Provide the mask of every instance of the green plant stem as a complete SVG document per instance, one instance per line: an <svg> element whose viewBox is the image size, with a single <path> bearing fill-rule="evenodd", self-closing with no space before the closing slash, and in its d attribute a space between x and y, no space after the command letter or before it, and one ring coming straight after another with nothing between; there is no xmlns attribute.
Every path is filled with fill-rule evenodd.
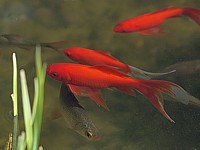
<svg viewBox="0 0 200 150"><path fill-rule="evenodd" d="M35 112L34 123L34 131L33 150L38 150L39 141L40 137L41 126L42 120L43 108L44 92L44 86L45 78L46 66L42 66L41 55L41 45L36 45L36 70L38 86L38 100Z"/></svg>
<svg viewBox="0 0 200 150"><path fill-rule="evenodd" d="M26 143L25 132L22 132L21 135L18 136L18 139L17 150L25 150L26 146Z"/></svg>
<svg viewBox="0 0 200 150"><path fill-rule="evenodd" d="M17 64L16 55L14 52L12 56L13 64L13 94L12 92L11 97L13 101L13 111L14 115L13 113L14 118L13 119L14 124L13 131L13 144L12 142L13 146L12 144L13 148L13 150L16 150L17 148L17 139L18 123L18 108L17 93Z"/></svg>
<svg viewBox="0 0 200 150"><path fill-rule="evenodd" d="M34 81L34 89L35 93L34 94L34 98L32 112L32 122L33 124L35 120L36 110L37 112L38 100L38 80L35 76Z"/></svg>
<svg viewBox="0 0 200 150"><path fill-rule="evenodd" d="M28 150L32 150L33 137L32 120L31 110L29 97L27 85L25 73L24 69L20 70L21 83L22 95L23 108L25 124L26 134L27 148Z"/></svg>
<svg viewBox="0 0 200 150"><path fill-rule="evenodd" d="M17 94L17 64L16 55L14 52L12 56L13 60L13 94L11 94L12 100L13 98L13 102L14 106L13 104L14 107L13 108L14 116L17 116L18 114L18 109Z"/></svg>
<svg viewBox="0 0 200 150"><path fill-rule="evenodd" d="M18 116L14 116L14 120L12 121L14 121L13 134L13 150L16 150L17 148L17 141L18 127Z"/></svg>

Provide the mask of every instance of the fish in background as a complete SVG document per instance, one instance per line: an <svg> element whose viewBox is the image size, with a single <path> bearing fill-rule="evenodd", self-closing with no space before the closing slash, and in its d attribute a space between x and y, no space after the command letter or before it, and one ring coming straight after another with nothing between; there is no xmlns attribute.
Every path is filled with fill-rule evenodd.
<svg viewBox="0 0 200 150"><path fill-rule="evenodd" d="M58 41L54 42L49 42L45 43L41 42L37 42L27 39L15 34L3 34L1 35L0 36L0 46L15 46L26 50L30 50L35 48L36 44L40 44L42 48L43 47L50 48L50 49L57 50L62 47L63 47L64 44L66 44L67 40Z"/></svg>
<svg viewBox="0 0 200 150"><path fill-rule="evenodd" d="M100 135L98 130L93 122L89 117L85 109L80 105L78 101L74 95L70 90L68 86L64 83L62 83L60 90L60 97L59 95L60 103L60 112L63 117L68 124L70 128L77 132L79 134L83 136L89 140L95 141L100 139Z"/></svg>
<svg viewBox="0 0 200 150"><path fill-rule="evenodd" d="M116 25L115 26L113 30L116 32L126 33L135 32L145 35L160 33L160 34L165 33L163 30L165 28L160 25L160 24L164 22L167 19L178 17L180 17L184 15L189 17L199 25L200 25L200 9L192 8L181 8L173 6L165 8L153 12L142 15L136 17L121 21Z"/></svg>
<svg viewBox="0 0 200 150"><path fill-rule="evenodd" d="M179 75L183 74L181 75L185 74L183 75L189 74L187 75L193 74L200 73L200 60L189 60L191 61L187 61L179 62L175 64L169 66L164 69L165 71L168 70L174 69L176 70L176 74L181 74Z"/></svg>
<svg viewBox="0 0 200 150"><path fill-rule="evenodd" d="M199 74L200 72L200 60L189 60L191 61L187 61L179 62L175 64L169 66L164 69L164 71L170 70L175 68L176 72L173 76L173 77L186 78L191 75ZM199 107L200 107L200 100L197 98L193 96L188 93L188 97L189 103L187 104L192 105ZM165 95L164 94L164 99L168 101L177 102L177 101L172 98L170 98ZM195 80L194 82L196 82Z"/></svg>
<svg viewBox="0 0 200 150"><path fill-rule="evenodd" d="M155 77L168 74L176 71L174 70L162 73L153 73L145 71L135 67L131 66L119 61L119 60L115 58L108 52L99 51L85 48L79 47L69 47L71 48L67 48L60 52L64 52L65 55L72 60L81 64L90 65L92 66L97 65L106 65L114 67L121 70L122 71L129 74L133 77L137 79L150 79L150 75L152 77Z"/></svg>
<svg viewBox="0 0 200 150"><path fill-rule="evenodd" d="M183 103L184 104L188 104L188 94L183 88L178 85L174 83L162 80L140 80L134 79L112 67L108 66L90 66L78 64L62 63L53 64L49 65L46 69L47 74L54 79L65 83L66 84L73 85L71 89L73 93L79 93L84 95L87 94L93 94L100 93L100 89L110 88L114 88L132 96L136 95L133 89L135 89L140 93L146 97L160 112L165 117L172 122L174 122L166 112L162 104L163 100L162 94L164 93ZM94 101L100 106L107 108L106 104L100 99L98 102L98 97L94 97L97 98ZM90 91L87 93L87 89ZM76 86L74 89L73 86Z"/></svg>

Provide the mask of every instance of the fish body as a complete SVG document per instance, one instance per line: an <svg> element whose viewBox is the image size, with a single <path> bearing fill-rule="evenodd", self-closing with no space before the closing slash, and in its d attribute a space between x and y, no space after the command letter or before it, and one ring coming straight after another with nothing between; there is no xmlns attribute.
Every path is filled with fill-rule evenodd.
<svg viewBox="0 0 200 150"><path fill-rule="evenodd" d="M100 135L98 130L93 122L89 117L85 109L81 106L76 98L70 90L68 86L66 84L62 83L60 90L60 101L61 113L65 120L68 124L71 129L75 130L75 131L89 140L98 140L100 139Z"/></svg>
<svg viewBox="0 0 200 150"><path fill-rule="evenodd" d="M101 51L97 51L85 48L77 47L72 47L68 48L63 51L66 56L67 56L74 61L78 62L82 64L89 65L106 65L116 67L122 70L127 73L131 71L128 65L125 64L116 59L117 58L112 57L109 53Z"/></svg>
<svg viewBox="0 0 200 150"><path fill-rule="evenodd" d="M57 63L59 64L54 64L50 65L47 69L47 73L52 77L55 79L55 74L59 75L58 76L57 80L63 81L67 84L69 84L86 87L95 88L108 88L117 86L123 84L127 84L131 87L132 83L137 82L137 81L118 71L108 66L90 66L77 64L63 63Z"/></svg>
<svg viewBox="0 0 200 150"><path fill-rule="evenodd" d="M133 89L135 89L145 96L166 118L173 122L173 121L168 115L165 111L162 104L162 97L161 92L165 93L186 104L188 103L187 94L184 89L174 83L162 80L136 80L123 73L122 73L115 69L111 67L107 66L90 66L78 64L62 63L52 64L47 67L46 71L49 76L56 80L79 87L86 87L96 91L103 88L115 88L121 91L130 95L134 95Z"/></svg>
<svg viewBox="0 0 200 150"><path fill-rule="evenodd" d="M112 56L107 52L98 51L90 49L78 47L71 47L63 50L64 54L72 60L81 64L94 66L95 65L105 65L117 68L121 70L126 73L128 73L135 78L142 79L150 79L150 77L155 77L168 74L174 72L174 70L169 72L161 73L155 73L147 72L145 71L132 66L130 66L126 64L121 62L117 59Z"/></svg>
<svg viewBox="0 0 200 150"><path fill-rule="evenodd" d="M125 20L120 22L114 27L114 31L117 32L123 32L127 33L132 32L137 32L141 34L147 34L163 33L163 28L159 25L162 23L167 19L182 16L180 15L185 15L189 17L195 21L199 26L200 24L200 11L199 9L191 8L181 8L172 6L172 7L165 8L149 13L139 16Z"/></svg>
<svg viewBox="0 0 200 150"><path fill-rule="evenodd" d="M15 34L2 34L4 35L0 35L0 46L16 46L23 49L28 50L32 49L33 47L34 49L37 44L40 44L42 48L43 47L50 48L50 49L57 50L63 46L67 41L66 40L53 42L49 42L45 43L46 42L40 42L32 41L28 39L27 39Z"/></svg>
<svg viewBox="0 0 200 150"><path fill-rule="evenodd" d="M200 61L198 58L197 60L193 60L180 62L177 63L169 66L164 69L165 71L168 70L174 69L178 71L175 73L179 74L184 75L182 74L187 75L197 74L200 73Z"/></svg>

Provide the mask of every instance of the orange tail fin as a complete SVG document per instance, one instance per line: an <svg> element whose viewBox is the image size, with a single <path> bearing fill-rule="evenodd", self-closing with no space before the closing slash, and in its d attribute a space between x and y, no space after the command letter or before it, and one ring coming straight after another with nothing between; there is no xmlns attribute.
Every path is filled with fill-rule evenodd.
<svg viewBox="0 0 200 150"><path fill-rule="evenodd" d="M194 20L199 26L200 24L200 10L199 9L191 8L184 8L183 14L188 16Z"/></svg>
<svg viewBox="0 0 200 150"><path fill-rule="evenodd" d="M188 104L189 100L188 99L188 95L186 91L182 88L176 84L174 83L162 80L136 80L139 82L135 84L134 87L136 89L142 94L148 98L151 102L166 118L172 122L174 122L166 112L164 109L162 102L162 92L167 94L171 96L175 99L185 104Z"/></svg>

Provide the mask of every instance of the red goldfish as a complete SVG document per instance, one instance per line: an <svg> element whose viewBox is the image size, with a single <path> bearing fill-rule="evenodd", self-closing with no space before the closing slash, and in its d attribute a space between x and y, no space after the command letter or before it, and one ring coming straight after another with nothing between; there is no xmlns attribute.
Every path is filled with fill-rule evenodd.
<svg viewBox="0 0 200 150"><path fill-rule="evenodd" d="M87 95L87 88L91 94L93 90L94 92L98 91L103 88L115 88L130 95L134 95L134 92L131 90L134 88L150 100L153 105L170 121L174 122L165 111L162 102L162 93L166 93L181 102L187 104L188 102L187 92L179 86L174 83L162 80L137 80L132 78L125 74L120 72L112 67L106 66L90 66L78 64L62 63L52 64L47 67L46 71L49 76L56 80L78 87L80 87L81 91L80 94L84 90ZM101 101L99 104L104 107Z"/></svg>
<svg viewBox="0 0 200 150"><path fill-rule="evenodd" d="M107 65L115 67L120 69L126 73L131 72L129 66L121 62L115 58L111 56L108 52L98 51L93 50L85 48L77 47L71 47L64 50L64 54L74 61L78 62L82 64L89 65Z"/></svg>
<svg viewBox="0 0 200 150"><path fill-rule="evenodd" d="M191 8L182 8L174 7L175 6L171 7L165 8L149 13L133 18L132 18L122 21L115 26L114 29L115 32L127 32L125 33L132 32L137 32L141 34L147 34L163 33L163 27L162 27L159 25L167 19L182 16L180 15L185 15L189 17L195 21L199 26L200 24L200 11L199 9Z"/></svg>
<svg viewBox="0 0 200 150"><path fill-rule="evenodd" d="M89 65L106 65L114 67L119 69L126 73L130 73L134 78L145 79L150 79L150 77L158 76L167 74L173 72L174 72L174 70L169 72L163 73L155 73L147 72L132 66L130 66L126 64L121 62L112 56L111 55L110 53L106 52L93 50L85 48L77 47L71 47L63 50L64 54L74 61L75 61L82 64Z"/></svg>

